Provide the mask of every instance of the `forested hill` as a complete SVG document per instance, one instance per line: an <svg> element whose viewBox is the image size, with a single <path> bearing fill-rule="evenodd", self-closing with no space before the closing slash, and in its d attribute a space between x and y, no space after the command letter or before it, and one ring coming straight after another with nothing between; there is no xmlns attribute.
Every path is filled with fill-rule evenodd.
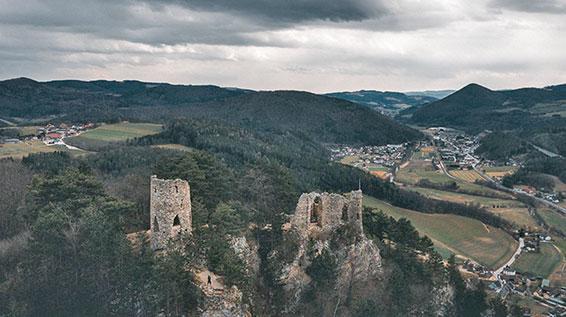
<svg viewBox="0 0 566 317"><path fill-rule="evenodd" d="M359 90L361 91L345 92L335 92L326 94L327 96L350 101L364 105L384 113L395 115L400 111L411 107L420 106L439 99L434 97L422 95L410 95L398 92L369 90Z"/></svg>
<svg viewBox="0 0 566 317"><path fill-rule="evenodd" d="M511 90L494 91L477 84L470 84L444 98L426 105L414 111L410 121L417 124L426 125L443 125L473 130L491 129L496 130L515 130L528 126L539 129L544 129L550 125L554 125L565 120L561 117L566 109L566 85L553 86L542 88L526 88Z"/></svg>
<svg viewBox="0 0 566 317"><path fill-rule="evenodd" d="M191 114L197 116L220 119L242 126L269 130L274 129L292 132L300 132L320 142L380 144L391 143L401 143L413 140L420 137L420 133L396 122L370 109L350 102L304 92L290 91L276 91L272 92L261 92L243 95L217 102L195 105L191 107Z"/></svg>
<svg viewBox="0 0 566 317"><path fill-rule="evenodd" d="M215 100L234 96L246 93L245 90L223 88L210 85L197 86L189 85L174 85L163 83L147 83L136 81L107 81L101 80L88 82L75 80L69 80L45 82L39 82L26 78L17 78L0 82L0 116L13 117L25 117L29 118L52 115L62 115L71 113L88 111L94 112L126 107L150 106L159 105L174 105Z"/></svg>
<svg viewBox="0 0 566 317"><path fill-rule="evenodd" d="M414 140L421 137L420 133L394 121L366 107L346 101L305 92L291 91L267 91L261 92L213 86L195 86L173 85L161 83L147 83L136 81L94 81L88 82L72 80L45 82L39 82L24 78L0 82L0 118L22 117L32 118L52 116L50 120L68 121L72 122L88 120L98 122L103 121L132 120L166 123L172 119L185 118L199 118L223 121L238 126L255 129L299 133L318 142L372 144L399 143Z"/></svg>

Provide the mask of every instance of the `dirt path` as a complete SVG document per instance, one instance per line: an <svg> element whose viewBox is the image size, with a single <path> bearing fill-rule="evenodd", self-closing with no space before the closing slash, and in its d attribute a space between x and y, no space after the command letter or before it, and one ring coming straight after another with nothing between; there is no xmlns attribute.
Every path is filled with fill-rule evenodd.
<svg viewBox="0 0 566 317"><path fill-rule="evenodd" d="M11 122L4 119L1 119L0 117L0 121L5 123L6 124L10 126L16 126L16 124Z"/></svg>
<svg viewBox="0 0 566 317"><path fill-rule="evenodd" d="M202 271L197 273L196 275L200 283L200 285L203 290L218 291L222 291L226 288L225 287L221 280L219 276L208 270L204 270ZM211 284L208 284L208 279L209 275L211 280Z"/></svg>

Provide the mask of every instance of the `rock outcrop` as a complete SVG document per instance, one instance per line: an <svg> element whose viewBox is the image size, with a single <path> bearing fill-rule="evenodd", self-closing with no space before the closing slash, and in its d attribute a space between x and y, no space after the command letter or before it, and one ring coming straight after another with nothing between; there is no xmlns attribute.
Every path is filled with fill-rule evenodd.
<svg viewBox="0 0 566 317"><path fill-rule="evenodd" d="M307 274L308 268L318 256L325 252L331 254L336 263L336 279L333 284L334 292L337 296L344 299L350 295L351 286L358 283L365 283L369 281L378 280L382 272L381 257L377 245L363 234L362 211L362 191L354 191L346 195L323 193L312 193L304 194L300 197L295 214L291 216L290 222L284 227L289 228L286 235L296 237L298 246L293 258L287 263L282 265L279 276L279 282L285 291L287 305L285 313L293 313L303 298L306 290L311 286L312 277ZM278 255L275 251L271 256L272 261L276 260Z"/></svg>

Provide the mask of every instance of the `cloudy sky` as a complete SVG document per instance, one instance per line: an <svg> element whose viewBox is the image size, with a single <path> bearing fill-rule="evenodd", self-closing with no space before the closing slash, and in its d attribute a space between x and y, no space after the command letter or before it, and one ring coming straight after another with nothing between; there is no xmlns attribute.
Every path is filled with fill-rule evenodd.
<svg viewBox="0 0 566 317"><path fill-rule="evenodd" d="M0 75L2 79L25 76L40 80L71 78L82 79L132 79L190 84L213 84L265 90L294 89L321 92L364 89L408 91L413 90L458 88L470 82L476 82L492 88L508 88L566 83L566 0L249 0L0 0Z"/></svg>

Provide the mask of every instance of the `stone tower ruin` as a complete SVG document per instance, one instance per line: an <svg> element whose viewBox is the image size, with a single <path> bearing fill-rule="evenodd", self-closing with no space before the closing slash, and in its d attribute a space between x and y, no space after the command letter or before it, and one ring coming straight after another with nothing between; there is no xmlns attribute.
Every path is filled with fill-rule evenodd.
<svg viewBox="0 0 566 317"><path fill-rule="evenodd" d="M362 212L362 201L363 197L361 189L344 195L329 193L318 193L314 192L302 194L297 205L296 210L290 221L292 226L300 232L310 236L320 236L327 232L331 232L341 225L350 224L361 234L363 233Z"/></svg>
<svg viewBox="0 0 566 317"><path fill-rule="evenodd" d="M174 237L183 232L189 234L192 230L192 216L190 194L190 188L187 181L178 179L170 180L160 179L153 175L150 184L150 216L151 238L151 246L153 250L160 250L165 248L169 240Z"/></svg>

